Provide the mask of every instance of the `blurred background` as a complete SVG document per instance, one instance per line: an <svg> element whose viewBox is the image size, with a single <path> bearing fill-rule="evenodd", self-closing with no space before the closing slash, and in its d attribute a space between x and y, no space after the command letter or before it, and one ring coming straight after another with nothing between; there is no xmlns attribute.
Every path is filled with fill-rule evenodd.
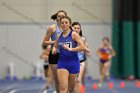
<svg viewBox="0 0 140 93"><path fill-rule="evenodd" d="M54 22L49 17L57 12L57 11L62 10L66 11L71 18L73 22L77 21L81 23L83 32L86 38L90 48L92 52L92 61L89 57L87 61L88 65L87 70L87 75L95 79L99 79L99 65L94 60L98 61L98 56L97 58L96 52L102 41L102 38L106 36L109 37L116 52L116 55L112 62L111 75L117 77L122 78L126 78L130 77L135 78L140 78L140 14L138 11L140 8L139 3L140 5L140 0L0 0L0 79L4 79L8 72L8 67L11 63L13 64L14 74L17 78L21 79L24 77L29 77L33 76L34 72L34 68L31 64L43 64L43 61L39 57L42 51L41 46L44 37L46 32L47 27Z"/></svg>

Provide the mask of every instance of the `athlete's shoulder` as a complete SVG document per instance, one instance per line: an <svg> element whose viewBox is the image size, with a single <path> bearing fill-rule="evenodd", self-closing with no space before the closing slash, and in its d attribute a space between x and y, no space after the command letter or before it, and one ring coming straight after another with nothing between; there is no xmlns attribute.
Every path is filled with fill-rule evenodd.
<svg viewBox="0 0 140 93"><path fill-rule="evenodd" d="M77 35L78 35L76 32L72 31L72 35L76 36Z"/></svg>
<svg viewBox="0 0 140 93"><path fill-rule="evenodd" d="M76 32L72 31L72 37L73 39L78 37L79 36Z"/></svg>
<svg viewBox="0 0 140 93"><path fill-rule="evenodd" d="M48 31L55 31L56 27L56 26L57 25L53 24L48 27Z"/></svg>
<svg viewBox="0 0 140 93"><path fill-rule="evenodd" d="M72 39L74 40L78 39L76 40L81 39L78 33L77 33L73 31L72 32Z"/></svg>

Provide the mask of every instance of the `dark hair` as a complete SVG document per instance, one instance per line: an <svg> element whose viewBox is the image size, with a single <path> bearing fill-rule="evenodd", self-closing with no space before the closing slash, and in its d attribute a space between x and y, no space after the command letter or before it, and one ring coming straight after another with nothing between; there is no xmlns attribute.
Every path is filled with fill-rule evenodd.
<svg viewBox="0 0 140 93"><path fill-rule="evenodd" d="M71 25L72 21L71 23L71 18L67 16L64 16L60 18L60 23L62 19L68 19Z"/></svg>
<svg viewBox="0 0 140 93"><path fill-rule="evenodd" d="M60 18L60 23L62 19L68 19L71 25L71 22L72 24L71 18L67 16L64 16ZM71 26L70 25L70 30L73 30Z"/></svg>
<svg viewBox="0 0 140 93"><path fill-rule="evenodd" d="M61 12L63 12L67 17L67 13L63 10L61 10L59 11L53 15L52 14L51 19L56 20L57 18L58 13Z"/></svg>
<svg viewBox="0 0 140 93"><path fill-rule="evenodd" d="M104 37L103 39L104 40L102 41L107 40L109 43L110 41L108 37Z"/></svg>
<svg viewBox="0 0 140 93"><path fill-rule="evenodd" d="M79 35L82 37L83 36L81 26L82 25L78 22L74 22L72 23L72 27L75 25L79 25L80 27L80 31Z"/></svg>
<svg viewBox="0 0 140 93"><path fill-rule="evenodd" d="M44 43L40 46L42 46L42 49L46 49L47 47L48 46Z"/></svg>

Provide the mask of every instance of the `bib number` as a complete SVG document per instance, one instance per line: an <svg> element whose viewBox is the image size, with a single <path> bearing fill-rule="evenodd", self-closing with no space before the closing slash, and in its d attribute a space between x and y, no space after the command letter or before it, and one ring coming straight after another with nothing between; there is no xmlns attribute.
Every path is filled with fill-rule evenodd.
<svg viewBox="0 0 140 93"><path fill-rule="evenodd" d="M69 48L72 48L72 42L66 42L65 45L68 45Z"/></svg>

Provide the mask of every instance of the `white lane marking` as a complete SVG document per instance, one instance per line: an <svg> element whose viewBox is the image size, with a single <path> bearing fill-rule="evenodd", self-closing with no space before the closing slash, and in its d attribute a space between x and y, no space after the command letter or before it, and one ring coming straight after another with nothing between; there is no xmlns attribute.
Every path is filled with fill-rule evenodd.
<svg viewBox="0 0 140 93"><path fill-rule="evenodd" d="M47 90L45 90L41 93L47 93Z"/></svg>
<svg viewBox="0 0 140 93"><path fill-rule="evenodd" d="M10 93L16 93L17 89L14 89L9 92Z"/></svg>
<svg viewBox="0 0 140 93"><path fill-rule="evenodd" d="M3 89L3 93L4 92L13 88L20 85L18 84L20 83L15 83L13 84L12 84L8 86L7 85L5 89Z"/></svg>
<svg viewBox="0 0 140 93"><path fill-rule="evenodd" d="M46 90L46 84L42 85L42 86L39 91L38 93L43 93L41 92L45 89ZM46 93L47 93L48 92L46 92Z"/></svg>
<svg viewBox="0 0 140 93"><path fill-rule="evenodd" d="M58 93L55 91L53 91L53 93Z"/></svg>

